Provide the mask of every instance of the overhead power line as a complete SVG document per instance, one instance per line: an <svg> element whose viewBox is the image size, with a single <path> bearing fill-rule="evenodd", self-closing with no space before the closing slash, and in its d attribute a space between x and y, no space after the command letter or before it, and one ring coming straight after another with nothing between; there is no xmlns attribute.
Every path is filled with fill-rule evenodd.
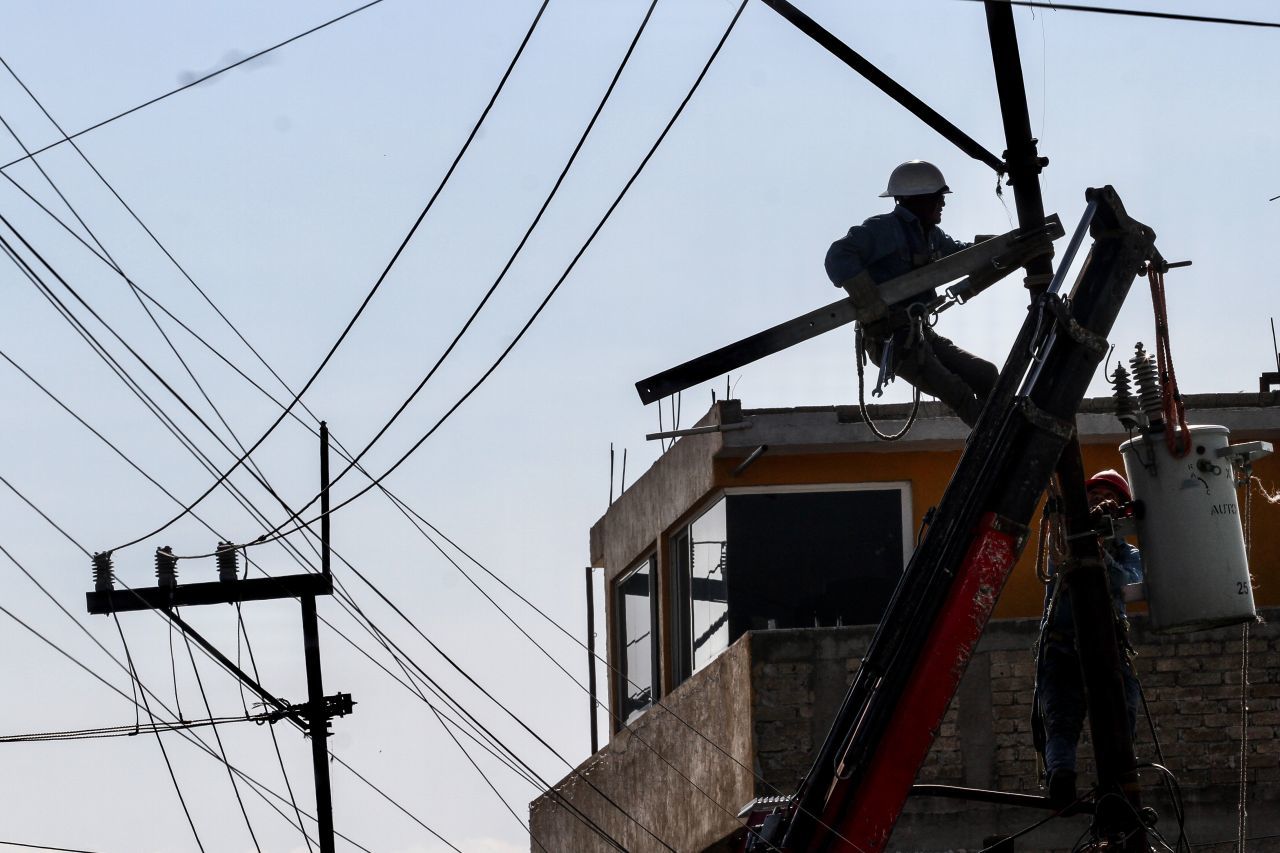
<svg viewBox="0 0 1280 853"><path fill-rule="evenodd" d="M983 147L918 97L786 0L764 0L762 1L799 30L920 119L969 156L993 169L998 175L1006 172L1006 164L998 157Z"/></svg>
<svg viewBox="0 0 1280 853"><path fill-rule="evenodd" d="M347 324L315 370L282 413L278 416L257 441L205 491L176 516L154 530L111 549L117 551L139 543L163 531L186 515L206 498L260 447L289 414L318 378L370 303L437 200L486 119L525 49L545 10L548 0L544 0L488 102L457 155L409 230Z"/></svg>
<svg viewBox="0 0 1280 853"><path fill-rule="evenodd" d="M82 553L88 555L88 551L81 546L66 530L60 527L45 513L22 494L15 489L12 484L0 476L0 482L7 486L17 494L20 499L27 503L30 508L38 514L74 545L80 549ZM28 373L10 359L10 363L17 369L27 378L37 385L45 394L49 396L74 418L84 426L88 427L89 425L73 411L47 389L42 386ZM411 817L416 822L425 829L443 842L447 844L448 842L440 836L426 824L410 812L380 789L374 786L374 789L381 795L403 812ZM164 491L163 487L151 477L132 460L126 456L117 448L104 438L101 434L89 427L90 431L94 433L99 438L108 444L108 446L124 459L152 483ZM368 656L368 653L366 652L342 633L337 627L331 624L326 619L326 624L340 636L341 636L355 648ZM351 612L353 617L360 621L363 619L363 621L368 622L367 616L360 612L357 606L353 612L349 607L347 612ZM355 572L355 567L350 564L347 560L340 555L337 556ZM537 786L541 789L545 789L548 785L544 782ZM27 574L28 579L32 580L38 586L40 586L30 574ZM68 618L72 618L69 613L65 612L65 608L60 608ZM356 773L354 769L344 763L344 764L351 772ZM229 764L224 756L222 756L222 762L225 764ZM246 779L251 785L256 784L252 779ZM574 816L581 820L585 816L578 815ZM293 803L295 812L298 811L296 803ZM7 360L8 356L0 352L0 356L4 356ZM368 784L372 784L362 777L360 778ZM593 830L599 831L598 827L592 826ZM199 520L199 514L192 514ZM510 752L509 748L503 746L502 748ZM287 786L288 784L287 774L285 780ZM209 754L213 755L213 753L206 748L206 751L209 751ZM250 647L250 654L252 660L252 650ZM342 604L341 597L339 599L339 603ZM374 632L378 631L374 625ZM236 774L242 776L237 770ZM377 638L377 632L373 635ZM391 652L394 656L396 652ZM375 664L378 662L374 659ZM354 602L352 602L352 606L354 606ZM374 660L371 656L370 660ZM255 673L256 671L256 663L255 665ZM273 733L273 741L274 739L274 731ZM293 800L291 796L289 800ZM20 570L23 567L19 566ZM57 604L56 599L54 604ZM44 591L43 587L40 588ZM256 790L255 793L259 793ZM48 595L47 591L45 594ZM23 570L25 575L25 570ZM146 689L144 685L144 690Z"/></svg>
<svg viewBox="0 0 1280 853"><path fill-rule="evenodd" d="M0 743L26 743L131 737L141 733L166 732L222 725L228 723L247 722L266 723L272 721L273 713L268 712L246 717L240 715L169 721L160 720L153 724L136 725L130 724L5 735L0 735Z"/></svg>
<svg viewBox="0 0 1280 853"><path fill-rule="evenodd" d="M77 233L72 229L55 214L42 204L39 200L34 198L26 189L19 184L14 181L14 179L6 174L5 177L18 189L26 195L28 199L29 199L48 215L56 222L60 225L70 234L89 250L93 254L101 260L106 264L129 285L133 288L134 291L140 293L155 304L164 311L167 315L195 337L198 340L213 352L221 358L225 362L239 373L243 377L250 382L270 399L278 405L282 407L285 405L277 401L267 392L258 385L250 378L237 368L233 363L228 360L220 353L215 349L209 346L207 342L202 339L198 334L194 333L191 329L181 322L181 320L176 317L164 306L155 300L150 294L145 292L142 288L135 283L126 275L123 272L118 265L113 262L109 257L104 254L105 248L100 251L98 250L102 248L100 242L98 248L91 246ZM38 98L30 90L16 74L11 67L10 67L4 62L3 58L0 58L0 64L5 64L6 69L9 70L9 73L14 76L15 80L26 90L32 99L36 101L37 105L41 107L42 110L44 110L46 116L57 126L57 122L53 118L43 107L40 103ZM125 205L126 209L134 216L135 221L138 221L139 225L143 227L152 238L160 247L171 260L176 264L179 263L173 257L172 255L168 253L155 237L149 229L147 229L146 225L139 220L137 216L128 206L120 196L116 192L115 194L117 198L121 203ZM110 184L107 180L93 165L84 154L80 147L73 142L72 145L75 149L90 167L98 176L114 194L114 190ZM388 496L391 499L395 502L400 511L405 513L407 517L409 517L410 521L416 524L413 517L408 515L412 510L408 508L400 500L390 493L383 488L383 490ZM538 645L527 633L520 629L518 623L511 619L510 615L505 613L499 605L490 598L489 601L503 613L512 623L512 624L516 626L518 630L521 630L521 633L525 635L527 639L534 643L535 646ZM563 667L560 667L559 663L555 660L554 656L551 655L544 649L541 650L553 661L553 663L563 671ZM465 572L461 570L461 567L454 563L452 559L446 554L446 558L458 568L468 580L472 580ZM432 544L439 548L439 546L424 532L426 531L421 531L421 528L418 528L428 540ZM430 524L428 522L415 512L414 511L413 515L418 517L416 518L423 523ZM353 465L363 472L363 468L362 468L352 460L350 456L347 456L348 460L352 461ZM152 483L158 486L159 485L155 480L151 478L139 469L144 476L148 476ZM137 468L136 463L126 457L125 458L127 462ZM566 165L565 170L560 177L561 182L568 170L568 165ZM397 654L393 649L388 649L389 654L390 654L395 658ZM593 125L597 117L598 118L600 110L598 109L595 116L593 116L592 121ZM581 147L583 140L579 140L578 147L574 153L576 157L577 151ZM373 660L374 663L385 670L385 667L384 667L371 657L370 656L370 660ZM14 366L21 371L30 379L32 378L27 374L19 367L15 364ZM512 257L508 262L507 266L510 267L511 263L515 258L514 253ZM439 713L437 709L428 701L428 705L435 711ZM62 404L56 397L53 399L65 408L65 404ZM289 785L289 780L286 774L285 779L286 785ZM47 393L49 392L45 389L37 383L37 387L39 387ZM108 446L112 446L112 449L119 453L118 449L114 448L108 441ZM503 758L495 753L495 757L499 757L499 760L504 760ZM484 595L484 590L477 586L477 590L478 588ZM81 219L81 225L87 228L87 224L86 226ZM564 673L572 679L572 676L567 673L567 671ZM705 795L706 792L698 789L700 793L702 793ZM72 412L72 416L77 418L79 421L79 418ZM526 604L530 604L527 600L522 598ZM546 204L544 202L543 210L547 209L546 208ZM354 647L363 652L363 650L359 649L359 645ZM273 740L275 736L274 730L272 731ZM439 530L436 530L436 533L442 535ZM614 82L616 83L617 77L615 74ZM526 240L530 236L526 232ZM185 272L179 265L179 270ZM514 768L518 773L520 768ZM59 131L63 131L61 127L58 127ZM578 685L583 689L587 689L581 685ZM356 615L353 611L352 614L354 618ZM268 369L271 370L270 365L267 365ZM276 375L274 370L272 370L273 375ZM531 225L530 230L530 234L533 227ZM722 804L716 803L717 807ZM90 236L93 237L92 232L90 232ZM0 357L4 355L3 353L0 353ZM634 40L631 46L634 47ZM517 255L519 251L519 248L517 248ZM258 356L260 361L262 356ZM456 548L456 544L451 542ZM571 157L570 164L573 162ZM560 628L561 632L565 629ZM387 674L391 675L394 677L395 676L390 673ZM679 773L678 768L675 772ZM699 786L694 785L695 789ZM550 197L548 197L548 202L550 201ZM190 282L195 285L194 281ZM650 7L650 11L652 11L652 7ZM199 292L203 294L203 290ZM501 582L501 578L497 580ZM250 344L250 349L253 349ZM254 355L257 355L256 350ZM488 598L487 593L485 598ZM375 638L378 635L374 634ZM426 702L425 697L421 697L425 700ZM557 185L558 187L559 182L558 180ZM475 315L473 313L473 320ZM366 655L367 657L367 652L364 652ZM685 777L687 782L689 780ZM234 778L233 780L233 787L234 785ZM507 586L505 583L502 585ZM534 224L536 225L536 219ZM188 277L189 281L190 279L189 275ZM245 344L248 344L247 340ZM295 414L295 420L297 417ZM85 423L82 420L81 423ZM178 505L181 505L180 501ZM510 589L509 585L507 589ZM649 749L652 749L651 745ZM68 201L68 206L70 206L69 203ZM444 554L443 550L441 553ZM216 311L216 306L214 306ZM347 609L351 612L349 608ZM484 747L487 749L489 747ZM682 776L684 774L679 774ZM603 106L603 103L600 105ZM489 292L492 293L492 290ZM101 438L101 435L98 436ZM492 572L489 573L492 575ZM363 578L363 575L360 576ZM474 581L471 582L474 584ZM197 288L199 290L198 285ZM488 298L486 295L486 299ZM243 446L241 449L243 450ZM330 626L331 628L334 626ZM457 725L456 723L453 725ZM542 648L539 646L540 649ZM646 18L647 21L647 15ZM584 137L585 140L585 134ZM73 212L74 215L74 209ZM79 217L76 218L79 219ZM207 400L207 394L206 397ZM224 423L225 426L225 420ZM233 436L234 439L234 433ZM169 496L172 497L172 495Z"/></svg>
<svg viewBox="0 0 1280 853"><path fill-rule="evenodd" d="M438 709L428 702L428 706L435 716L441 727L477 773L514 819L529 836L533 844L539 849L546 853L546 848L533 833L531 825L522 820L509 803L502 795L478 763L462 744ZM601 834L602 840L612 843L625 853L625 849L616 840L609 836Z"/></svg>
<svg viewBox="0 0 1280 853"><path fill-rule="evenodd" d="M329 484L330 489L356 466L365 455L388 431L432 378L451 354L502 283L534 233L575 163L610 99L652 17L659 0L652 0L597 105L560 172L536 213L495 279L461 327L419 383L366 445ZM281 528L295 520L320 498L318 494L314 499L283 523Z"/></svg>
<svg viewBox="0 0 1280 853"><path fill-rule="evenodd" d="M0 612L10 618L120 696L142 709L148 694L170 715L174 713L160 697L138 678L126 642L125 649L127 665L116 657L77 619L8 551L0 544L0 552L46 595L63 614L120 668L130 677L142 695L142 702L135 695L133 699L94 670L55 644L30 625L2 606ZM228 762L225 757L186 730L188 726L174 725L170 728L207 754L227 767L283 818L306 836L305 828L292 822L286 814L267 798L268 794L280 801L290 805L299 816L305 816L314 822L316 817L301 810L291 796L285 798ZM451 849L457 849L433 829L335 754L330 756ZM85 555L90 554L79 542L10 482L0 476L0 481L38 515ZM146 711L153 721L150 727L136 724L143 731L154 731L158 736L164 724L156 721L147 705ZM338 836L367 853L368 849L339 831ZM328 626L358 650L365 652L334 626L325 621ZM116 625L123 641L123 631L117 620Z"/></svg>
<svg viewBox="0 0 1280 853"><path fill-rule="evenodd" d="M117 658L77 619L68 612L34 577L12 554L0 545L0 551L62 611L78 629L82 632L114 663L132 678L132 670ZM0 606L0 612L9 617L125 700L131 702L140 710L142 705L135 694L133 698L82 662L72 656L8 610ZM266 796L269 795L286 804L290 801L236 767L231 767L237 776L246 782L265 803L306 836L306 829L299 823L294 825L289 817ZM210 757L222 761L215 751L187 729L179 727L174 729L176 733ZM150 693L168 713L173 714L160 697L140 682L134 682L146 693ZM367 853L372 852L339 832L340 837ZM305 815L313 821L314 817Z"/></svg>
<svg viewBox="0 0 1280 853"><path fill-rule="evenodd" d="M116 614L112 612L112 618L119 634L132 681L139 689L143 707L149 719L175 792L199 850L205 853L205 848L175 771L160 733L156 728L156 718L151 708L147 693L142 687L123 629ZM226 758L224 754L221 759L226 763Z"/></svg>
<svg viewBox="0 0 1280 853"><path fill-rule="evenodd" d="M108 259L108 257L101 257L103 256L99 255L99 252L95 251L92 247L88 247L86 242L86 246L92 251L93 251L93 254L98 255L107 263L112 266L116 273L120 274L126 280L128 280L128 278L123 276L125 275L119 270L119 266L117 266ZM593 123L595 122L595 118L598 117L599 113L599 109L597 112L596 110L596 117L593 117ZM74 142L72 147L76 147L77 151L79 151L78 146L74 146ZM223 757L223 763L227 763L229 762L225 761L225 757ZM650 12L652 12L652 6L650 6ZM614 82L616 82L618 78L614 78ZM564 176L562 172L561 178L562 180ZM147 298L151 298L150 295L147 295ZM102 182L103 180L105 183L105 178L102 178ZM581 147L581 142L580 140L579 147ZM12 69L10 69L10 73L12 73ZM577 151L575 149L575 156ZM512 260L516 258L514 257L512 257ZM435 711L435 709L433 706L433 711ZM687 780L687 776L685 781L690 781L688 780ZM719 805L719 803L715 803L717 804L718 807ZM632 47L634 47L634 44L632 44ZM35 95L32 95L32 97L35 97ZM143 228L145 228L145 225L143 225ZM526 241L527 239L527 233L526 235ZM705 795L705 791L700 793L704 793ZM82 243L85 241L81 240ZM18 82L20 83L20 78ZM567 166L566 168L566 173L567 171ZM544 206L544 211L545 209L545 204ZM508 262L508 267L509 265L509 260ZM92 169L92 164L90 164L91 166ZM110 184L107 185L110 187ZM439 713L437 710L436 713ZM250 831L251 831L252 834L252 828ZM47 116L47 112L46 110L46 114ZM28 192L28 196L29 198L29 194ZM122 199L122 203L123 205L123 201ZM536 221L535 219L535 223L536 225ZM141 288L137 288L135 289L139 289ZM234 786L234 782L233 780L233 784ZM51 116L50 119L52 120ZM128 282L131 283L132 285L132 282ZM627 52L630 53L630 51ZM0 61L4 61L2 60L0 60ZM8 177L8 175L5 176ZM67 230L70 231L70 229ZM506 270L503 271L506 272ZM612 84L611 87L612 89ZM38 105L38 100L37 103ZM96 168L95 171L96 173ZM56 215L55 218L56 220ZM159 306L162 307L164 306ZM696 789L696 784L695 787ZM647 17L646 19L648 19ZM100 177L101 178L101 174ZM52 215L51 213L50 215ZM142 224L141 222L140 224ZM73 231L72 233L74 233ZM163 248L162 246L161 248ZM492 292L491 290L490 292ZM487 296L486 298L488 298ZM154 301L153 299L152 301ZM170 316L172 316L171 314ZM455 723L454 725L456 725ZM651 746L650 748L652 748ZM735 19L736 21L736 18ZM603 107L603 104L602 105ZM82 155L83 157L83 154ZM549 199L548 200L549 202ZM38 205L38 202L37 203ZM47 214L47 211L46 212ZM65 228L65 225L64 226ZM530 230L531 232L531 229ZM92 237L92 234L91 235ZM518 250L517 251L518 253ZM678 773L678 770L677 771ZM713 801L714 803L714 800ZM429 827L428 828L429 830ZM536 841L535 842L536 844Z"/></svg>
<svg viewBox="0 0 1280 853"><path fill-rule="evenodd" d="M34 384L80 424L85 427L149 481L176 502L181 503L149 474L84 420L48 389L42 385L29 373L0 350L0 357L6 359L25 377ZM70 542L78 548L87 556L88 552L64 529L19 491L6 479L0 474L0 483L8 487L35 512ZM438 839L448 845L448 841L440 836L437 832L367 779L359 774L355 769L348 764L335 757L340 763L391 803ZM29 572L0 546L0 551L5 553L33 584L37 586L62 612L69 619L83 631L85 630L75 618ZM326 625L355 649L363 654L376 665L394 678L394 674L390 673L386 668L364 649L334 625L327 620L324 620ZM357 608L345 604L340 597L338 600L339 604L343 605L357 622L369 622L368 618ZM292 790L287 774L284 774L285 783L289 790L290 795L288 799L298 817L299 825L301 824L301 813L292 797ZM276 740L274 728L270 728L272 739L276 746L277 757L281 764L282 773L284 773L283 763ZM250 660L254 670L255 678L259 678L256 661L250 644L249 651ZM199 514L193 513L193 517L200 521L213 533L221 538L220 534L201 519ZM378 639L378 629L374 625L370 631L371 635ZM336 555L354 571L354 567L340 554ZM534 783L535 787L542 788L547 787L541 781ZM394 657L399 653L388 648L389 653ZM246 779L251 785L256 784L253 779ZM310 839L304 834L304 839L310 844ZM137 724L130 729L137 730ZM244 778L242 774L237 770L237 774ZM111 654L103 648L104 653ZM171 728L181 728L175 725ZM143 726L143 730L150 730ZM89 639L94 639L91 634ZM124 668L122 664L116 663ZM516 768L518 773L520 768ZM409 687L406 683L404 686Z"/></svg>
<svg viewBox="0 0 1280 853"><path fill-rule="evenodd" d="M120 274L126 280L128 280L126 276L125 278L124 275L122 272L120 272L119 266L117 266L113 264L111 264L111 261L107 258L109 257L102 257L95 249L94 251L92 247L88 247L86 242L86 246L92 251L93 251L93 254L98 255L107 263L112 266L116 273ZM223 761L224 765L228 765L229 767L229 763L225 757L224 755L223 757ZM232 781L233 787L233 789L235 784L236 786L236 783L234 783L234 777L232 777ZM285 783L289 784L288 783L288 780L286 776L285 778ZM252 826L250 826L250 832L252 835ZM221 749L221 745L219 743L219 749ZM593 827L593 829L598 829L598 827ZM704 793L705 795L705 792L701 792L700 788L700 793ZM719 803L715 803L717 804L718 807L719 805ZM429 827L426 827L426 829L429 829ZM82 243L85 241L81 240ZM198 673L197 675L197 680L198 678ZM243 805L242 807L242 812L243 810ZM29 198L29 194L28 192L28 196ZM65 229L65 225L64 223L64 227ZM216 732L215 730L215 734L216 736ZM686 776L686 780L687 782L687 778ZM8 177L8 175L5 176ZM70 231L70 229L67 230ZM147 297L150 298L150 296ZM151 481L154 482L154 480ZM47 209L46 212L47 214ZM55 218L56 220L56 215ZM56 402L56 397L55 400ZM696 784L695 787L696 789ZM52 215L51 213L50 215ZM161 307L163 307L162 305ZM16 364L15 366L17 366ZM150 479L149 477L148 479ZM403 808L402 806L401 808ZM433 709L434 711L434 708ZM238 796L238 793L237 794ZM714 800L713 801L714 803ZM247 816L246 817L247 819ZM416 818L415 819L416 821Z"/></svg>
<svg viewBox="0 0 1280 853"><path fill-rule="evenodd" d="M0 846L4 846L21 847L35 850L54 851L58 851L58 853L95 853L95 851L90 851L79 848L69 848L34 844L23 842L0 840Z"/></svg>
<svg viewBox="0 0 1280 853"><path fill-rule="evenodd" d="M1088 5L1053 2L1046 0L1000 0L1010 5L1055 11L1070 11L1179 21L1280 29L1280 22L1271 22L1210 16L1105 7ZM972 2L984 2L984 0L968 0Z"/></svg>
<svg viewBox="0 0 1280 853"><path fill-rule="evenodd" d="M485 371L439 419L400 457L391 466L354 494L329 509L331 514L350 504L378 486L422 446L490 377L501 365L520 342L568 278L659 149L702 83L728 39L746 6L746 0L743 0L720 39L684 97L645 155L558 278L514 337ZM307 528L317 523L315 519L288 530L283 530L284 525L266 533L247 545L262 544Z"/></svg>
<svg viewBox="0 0 1280 853"><path fill-rule="evenodd" d="M4 238L0 235L0 245L18 265L21 270L85 340L95 352L179 442L211 475L216 476L218 471L216 465L174 421L104 348L101 344L35 274L34 270L24 263L7 247ZM267 516L231 481L223 481L222 486L259 523L268 524ZM289 543L284 549L297 561L296 547ZM84 420L70 411L61 400L53 399L84 425ZM182 508L183 502L161 487L162 491ZM212 532L216 532L196 514L191 514ZM286 511L290 511L280 498L268 488L268 492L285 506ZM30 380L36 382L26 371L18 368ZM126 461L137 469L137 465L126 457ZM49 394L37 381L37 387ZM97 431L91 429L98 437L103 438ZM154 484L159 485L153 478L148 477ZM225 449L231 450L219 439ZM219 534L219 540L226 538Z"/></svg>
<svg viewBox="0 0 1280 853"><path fill-rule="evenodd" d="M0 357L1 357L9 361L11 365L15 367L18 371L49 397L82 425L89 429L93 434L101 440L119 456L153 484L159 488L168 496L181 506L181 501L179 500L169 492L163 486L144 470L139 467L136 462L120 451L119 448L114 445L72 410L61 400L57 396L52 394L49 390L32 377L28 372L15 362L6 354L0 351ZM383 487L379 488L392 500L399 510L403 513L414 523L420 522L424 524L431 525L424 518L401 500ZM394 674L389 672L383 665L374 658L365 650L340 631L337 627L325 620L326 624L340 636L349 643L358 651L359 651L367 657L377 666L380 668L390 676L396 678ZM71 229L54 214L42 205L40 205L42 209L65 229L74 236L93 253L110 266L110 262L106 258L99 254L97 250L90 246ZM340 596L338 599L338 603L344 607L353 618L358 622L362 621L369 622L368 617L364 615L354 603L354 601L349 605L344 602ZM249 381L260 391L279 406L283 407L284 404L276 400L267 392L255 383L241 371L237 370L238 373L244 378ZM433 830L424 824L415 816L411 813L405 810L403 806L393 800L389 800L398 808L406 813L413 819L429 831L435 834ZM168 313L170 317L180 324L189 332L208 347L209 346L206 342L184 325L166 309L160 303L156 302L156 304ZM371 582L353 566L341 554L337 554L338 557L351 569L367 583ZM209 525L200 518L199 514L193 512L192 515L203 524L220 539L223 538L221 534L209 527ZM482 747L490 751L499 761L507 761L508 759L498 753L493 752L491 748L481 743ZM540 790L547 788L548 786L545 780L540 780L531 783ZM401 653L397 650L388 647L387 650L390 655L399 661ZM424 696L420 696L428 705L434 711L439 712L439 710L428 700ZM377 640L379 636L379 630L374 625L374 629L370 632ZM510 765L515 772L522 774L525 772L519 767L515 765ZM135 285L133 286L144 294L149 299L155 302L154 298L147 294ZM574 817L580 821L584 819L584 815L576 814L571 811ZM432 528L439 536L444 534L432 525ZM499 748L510 752L510 748L500 744ZM401 680L402 685L412 690L414 689L408 684L402 681ZM118 274L124 275L119 270L119 269L113 266L112 269ZM495 578L510 590L511 588L500 579L495 577ZM291 556L294 556L295 562L299 559L298 555L294 554L291 549ZM436 543L423 533L431 544L435 545ZM253 511L252 506L246 504L246 509ZM598 831L598 827L593 826L589 827L594 831ZM286 773L285 778L286 785L289 785L289 781ZM521 597L525 602L531 606L533 606L528 600ZM271 730L273 741L275 740L275 735L274 730ZM226 362L234 369L235 365L228 361ZM26 192L21 186L15 184L19 189L23 189L24 193ZM459 547L450 540L449 540L454 547ZM47 522L48 521L52 524L53 522L45 516ZM344 454L348 460L352 458L348 455ZM61 531L65 537L67 535L65 531ZM475 735L468 735L474 739L475 739ZM367 474L361 467L360 469L362 472ZM561 626L560 631L566 631ZM304 571L308 566L303 565ZM252 659L252 651L250 648L250 654ZM385 797L385 793L378 791ZM407 619L402 612L401 616ZM278 747L277 747L277 755L279 758ZM5 482L1 477L0 482ZM490 570L489 574L492 576L493 574ZM386 642L382 643L386 648ZM216 350L210 349L217 354ZM31 198L29 192L27 197ZM188 449L194 451L190 446ZM33 506L33 507L38 512L40 511ZM287 543L286 539L281 541ZM374 586L373 588L377 591L381 594ZM294 804L295 812L296 810L296 804ZM454 726L458 725L457 723L453 723ZM302 422L304 426L306 426L305 422ZM244 503L243 498L240 502ZM40 203L32 198L38 204ZM411 620L409 624L413 624ZM480 743L478 739L476 743ZM267 519L263 518L264 522ZM462 573L466 576L465 572ZM511 590L514 594L515 591ZM295 414L295 420L297 417ZM226 361L225 357L223 360ZM546 618L544 613L544 618Z"/></svg>
<svg viewBox="0 0 1280 853"><path fill-rule="evenodd" d="M269 47L265 48L169 91L64 137L59 140L0 166L1 171L73 139L77 138L159 102L245 64L253 61L269 53L317 32L378 4L384 0L373 0L365 4L295 35Z"/></svg>
<svg viewBox="0 0 1280 853"><path fill-rule="evenodd" d="M98 249L85 245L118 274L199 392L233 440L242 454L246 449L233 429L151 309L143 299L140 288L136 287L78 211L38 160L32 159L32 163ZM75 142L70 141L74 150L143 228L155 240L154 236ZM65 134L64 130L36 96L1 56L0 62L59 132ZM272 487L259 467L251 459L246 466L260 485L283 505L284 501ZM206 422L196 418L232 457L237 454ZM26 144L1 115L0 122L24 151L28 151ZM29 193L8 174L4 177L30 197ZM179 400L189 411L189 406L179 396ZM79 238L75 231L67 227L68 231Z"/></svg>
<svg viewBox="0 0 1280 853"><path fill-rule="evenodd" d="M465 335L503 281L533 234L562 185L611 97L639 42L651 19L658 0L652 0L643 18L585 128L580 135L565 164L534 217L497 276L461 327L423 378L378 431L329 484L330 489L353 469L394 424L445 362ZM291 524L321 498L317 495L267 533L275 533ZM455 159L451 172L459 160ZM545 1L539 15L546 6Z"/></svg>
<svg viewBox="0 0 1280 853"><path fill-rule="evenodd" d="M231 770L231 764L228 758L218 727L214 724L212 731L217 748L227 772L234 795L248 832L257 853L262 853L262 848L258 841L257 835L245 806L235 775ZM190 637L185 631L183 635L192 669L207 715L212 718L213 712L195 658ZM176 700L176 685L175 687L175 702Z"/></svg>

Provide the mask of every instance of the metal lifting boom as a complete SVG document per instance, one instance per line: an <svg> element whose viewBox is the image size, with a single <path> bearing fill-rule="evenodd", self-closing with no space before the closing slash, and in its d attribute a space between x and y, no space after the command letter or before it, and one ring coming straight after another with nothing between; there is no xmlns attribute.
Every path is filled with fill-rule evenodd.
<svg viewBox="0 0 1280 853"><path fill-rule="evenodd" d="M1153 231L1128 216L1112 187L1088 190L1093 246L1067 301L1051 291L1037 296L923 540L912 557L813 766L794 799L751 816L755 833L744 839L745 849L845 853L883 850L975 647L1027 538L1028 523L1064 451L1075 443L1074 416L1106 348L1105 338L1142 263L1155 256ZM1115 779L1133 771L1131 748L1125 766L1116 767Z"/></svg>

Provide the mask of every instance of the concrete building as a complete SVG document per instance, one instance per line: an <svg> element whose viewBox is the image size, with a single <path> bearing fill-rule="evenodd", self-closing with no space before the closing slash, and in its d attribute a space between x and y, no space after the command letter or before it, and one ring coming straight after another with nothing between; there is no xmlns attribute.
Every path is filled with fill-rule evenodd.
<svg viewBox="0 0 1280 853"><path fill-rule="evenodd" d="M612 730L606 746L531 805L532 837L548 850L606 850L591 823L605 830L629 850L721 851L741 825L736 811L757 796L790 795L808 767L928 516L940 499L963 448L968 430L938 404L923 403L919 420L902 442L876 442L854 406L753 411L729 400L715 405L699 423L714 430L681 438L615 502L590 531L592 565L604 570ZM1269 617L1280 615L1280 526L1270 522L1280 511L1253 485L1250 560L1263 624L1251 626L1248 671L1243 670L1241 628L1159 637L1136 614L1132 638L1160 748L1147 731L1138 736L1139 759L1164 764L1178 777L1188 809L1188 829L1196 843L1234 839L1240 790L1251 808L1251 834L1280 833L1280 632ZM1007 586L918 780L1038 793L1038 776L1029 728L1032 657L1044 588L1034 573L1034 535ZM1043 815L1019 809L913 798L890 846L902 850L978 850L986 836L1027 826ZM1280 444L1280 393L1189 396L1188 422L1228 426L1233 443L1260 439ZM1123 467L1117 448L1126 437L1108 399L1086 401L1077 420L1087 470ZM1079 818L1054 821L1020 849L1069 849L1086 825ZM1165 833L1176 833L1172 811L1151 770L1145 775ZM1280 478L1280 457L1259 460L1254 474L1273 491ZM870 407L873 418L900 425L906 406ZM1242 680L1248 674L1250 704L1245 729L1241 730Z"/></svg>

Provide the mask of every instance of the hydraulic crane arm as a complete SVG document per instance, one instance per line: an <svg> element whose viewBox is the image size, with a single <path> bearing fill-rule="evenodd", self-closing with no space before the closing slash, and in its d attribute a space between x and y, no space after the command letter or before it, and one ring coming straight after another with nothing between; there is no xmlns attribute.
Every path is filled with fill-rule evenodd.
<svg viewBox="0 0 1280 853"><path fill-rule="evenodd" d="M999 379L922 542L908 564L824 744L795 798L771 820L767 831L748 839L748 849L868 853L883 850L984 627L1026 540L1027 525L1065 447L1074 438L1074 416L1106 348L1106 338L1142 262L1153 255L1155 235L1149 228L1129 218L1113 189L1106 187L1085 193L1095 212L1091 227L1093 246L1067 302L1051 291L1038 298L1021 329Z"/></svg>

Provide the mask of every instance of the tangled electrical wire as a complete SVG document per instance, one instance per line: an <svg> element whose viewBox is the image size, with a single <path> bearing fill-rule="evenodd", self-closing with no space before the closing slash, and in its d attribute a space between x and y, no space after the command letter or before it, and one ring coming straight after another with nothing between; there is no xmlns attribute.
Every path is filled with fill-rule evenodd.
<svg viewBox="0 0 1280 853"><path fill-rule="evenodd" d="M27 743L129 737L145 734L162 733L241 722L270 723L280 718L277 712L268 712L247 716L241 715L205 718L197 720L156 721L148 723L134 723L122 725L6 735L0 735L0 743Z"/></svg>

